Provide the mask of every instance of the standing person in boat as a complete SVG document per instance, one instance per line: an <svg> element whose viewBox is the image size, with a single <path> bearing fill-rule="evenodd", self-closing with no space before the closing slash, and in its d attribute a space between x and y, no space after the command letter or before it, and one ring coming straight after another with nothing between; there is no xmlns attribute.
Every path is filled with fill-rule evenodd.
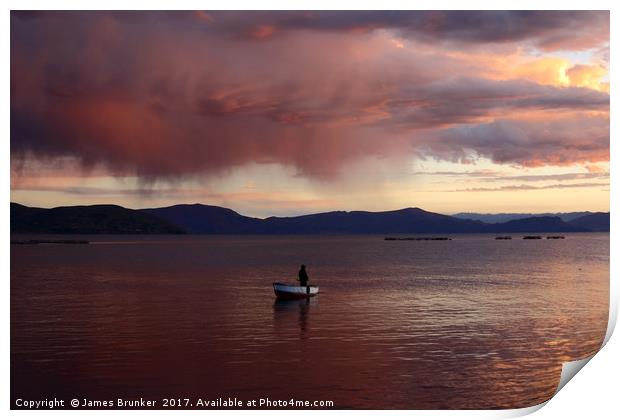
<svg viewBox="0 0 620 420"><path fill-rule="evenodd" d="M301 265L301 267L298 274L298 278L300 283L300 286L305 287L308 285L308 281L309 279L308 274L307 274L305 265Z"/></svg>

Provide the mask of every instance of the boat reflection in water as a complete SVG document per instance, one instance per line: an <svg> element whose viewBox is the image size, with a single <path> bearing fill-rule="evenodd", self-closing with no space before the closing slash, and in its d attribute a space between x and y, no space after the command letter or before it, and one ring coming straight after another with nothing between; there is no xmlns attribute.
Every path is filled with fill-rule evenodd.
<svg viewBox="0 0 620 420"><path fill-rule="evenodd" d="M274 315L274 328L278 329L282 331L292 330L294 324L297 323L301 334L300 338L306 338L306 333L308 329L308 320L311 307L315 307L318 305L318 301L314 298L292 300L276 298L273 305Z"/></svg>

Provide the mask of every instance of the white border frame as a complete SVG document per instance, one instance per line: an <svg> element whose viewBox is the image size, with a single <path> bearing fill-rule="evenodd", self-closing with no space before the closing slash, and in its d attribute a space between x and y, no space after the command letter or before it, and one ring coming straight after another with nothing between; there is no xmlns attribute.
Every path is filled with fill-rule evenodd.
<svg viewBox="0 0 620 420"><path fill-rule="evenodd" d="M5 304L1 323L3 342L2 350L3 374L0 388L5 411L10 409L10 348L9 344L10 330L10 271L9 216L10 186L10 92L9 88L10 72L10 9L77 9L84 10L111 9L124 10L133 9L156 10L178 9L199 10L235 9L258 10L294 10L332 10L336 9L361 10L383 9L402 10L441 10L483 10L487 9L520 10L554 9L563 10L611 10L611 50L610 79L613 87L617 66L617 7L612 1L590 0L586 2L568 1L505 0L501 2L474 0L467 1L447 0L420 3L392 0L372 1L362 0L356 1L298 0L293 3L282 0L243 1L231 0L224 2L185 0L168 1L156 0L147 2L113 0L101 1L57 0L53 2L40 0L28 0L18 1L8 0L3 18L1 47L4 64L0 68L3 74L2 94L4 98L1 117L6 149L0 157L2 163L6 198L4 206L0 207L2 214L1 232L5 239L0 243L5 274L4 299ZM610 262L611 285L610 292L610 322L605 340L606 346L590 360L589 367L548 402L531 408L513 410L397 411L347 411L347 415L354 415L360 418L373 418L378 415L402 419L411 417L439 419L466 418L478 419L514 417L531 413L544 406L549 406L537 412L536 418L556 418L581 419L586 416L601 417L607 413L618 412L617 393L620 347L617 337L610 340L617 319L618 303L618 262L611 257ZM32 411L11 411L9 416L19 418L45 417L51 419L81 418L86 415L90 418L129 417L169 418L172 413L166 410L140 411L80 411L63 410L38 412ZM249 415L258 420L267 420L292 416L306 418L320 416L334 419L340 411L281 411L189 411L177 412L173 414L202 419L206 415L224 420ZM618 195L610 202L611 220L611 255L618 255ZM610 142L611 154L611 180L610 197L614 197L618 180L618 171L614 170L617 157L614 144L617 122L612 117ZM612 94L610 107L612 116L615 108L615 100Z"/></svg>

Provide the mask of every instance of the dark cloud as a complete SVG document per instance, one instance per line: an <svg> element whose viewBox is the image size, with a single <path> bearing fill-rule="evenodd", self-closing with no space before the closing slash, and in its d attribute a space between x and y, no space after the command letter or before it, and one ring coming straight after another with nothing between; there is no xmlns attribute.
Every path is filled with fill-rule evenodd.
<svg viewBox="0 0 620 420"><path fill-rule="evenodd" d="M459 77L425 84L411 86L406 84L402 91L398 93L399 97L393 98L386 105L398 124L406 128L422 128L442 126L468 122L480 117L491 115L503 116L518 110L606 110L609 105L609 95L605 93L583 88L561 88L540 85L532 82L519 80L501 81Z"/></svg>
<svg viewBox="0 0 620 420"><path fill-rule="evenodd" d="M569 46L573 49L584 49L599 45L609 39L609 11L362 11L353 13L348 11L319 11L315 12L264 12L240 20L237 14L229 12L212 13L215 22L222 21L222 26L241 32L243 27L270 28L268 37L280 30L295 30L304 29L330 31L369 31L381 29L395 30L402 36L424 42L451 42L459 44L496 44L515 42L528 42L531 46L548 50L561 49Z"/></svg>
<svg viewBox="0 0 620 420"><path fill-rule="evenodd" d="M584 49L599 45L609 39L609 11L355 11L290 11L238 12L215 11L202 13L200 20L208 22L210 30L245 36L257 39L267 39L286 31L297 30L330 31L357 31L392 30L404 37L424 42L451 42L459 44L499 44L515 42L527 42L530 46L545 49L561 49L568 46L572 49Z"/></svg>
<svg viewBox="0 0 620 420"><path fill-rule="evenodd" d="M489 158L497 163L517 163L525 166L568 165L578 162L609 160L609 119L605 116L580 116L547 120L535 120L531 121L515 120L497 120L491 123L475 125L464 125L443 130L431 134L425 145L429 153L440 158L456 161L470 158L472 153Z"/></svg>
<svg viewBox="0 0 620 420"><path fill-rule="evenodd" d="M275 162L297 168L304 176L334 177L346 163L369 156L390 157L426 152L444 159L461 159L472 151L497 161L527 164L580 162L608 157L608 119L588 116L587 112L607 112L609 95L586 88L559 88L522 81L489 81L476 76L480 65L440 53L409 51L403 53L389 43L390 37L374 29L384 29L422 41L485 43L529 40L529 44L542 46L595 38L607 13L574 12L202 12L12 12L11 17L11 154L16 166L26 156L51 158L76 157L86 166L103 163L116 173L136 173L143 177L178 177L198 173L218 173L253 162ZM546 111L549 123L506 120L509 114ZM569 111L577 113L566 123L555 114Z"/></svg>
<svg viewBox="0 0 620 420"><path fill-rule="evenodd" d="M12 17L21 20L71 20L73 25L78 20L87 23L103 16L112 18L120 22L138 25L156 25L162 27L173 27L178 30L199 30L260 39L270 38L283 31L302 30L325 31L356 31L391 30L396 31L402 36L426 42L447 42L483 44L518 42L529 42L531 46L547 49L584 49L594 47L609 41L609 11L300 11L198 11L194 12L182 11L110 11L106 12L62 11L12 11Z"/></svg>

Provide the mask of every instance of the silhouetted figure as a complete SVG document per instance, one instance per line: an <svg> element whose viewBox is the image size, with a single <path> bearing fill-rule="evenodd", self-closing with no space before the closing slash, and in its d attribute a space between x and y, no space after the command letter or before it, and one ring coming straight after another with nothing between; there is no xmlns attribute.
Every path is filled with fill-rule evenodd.
<svg viewBox="0 0 620 420"><path fill-rule="evenodd" d="M305 268L305 265L301 265L301 268L298 274L300 285L303 287L307 286L309 278Z"/></svg>

